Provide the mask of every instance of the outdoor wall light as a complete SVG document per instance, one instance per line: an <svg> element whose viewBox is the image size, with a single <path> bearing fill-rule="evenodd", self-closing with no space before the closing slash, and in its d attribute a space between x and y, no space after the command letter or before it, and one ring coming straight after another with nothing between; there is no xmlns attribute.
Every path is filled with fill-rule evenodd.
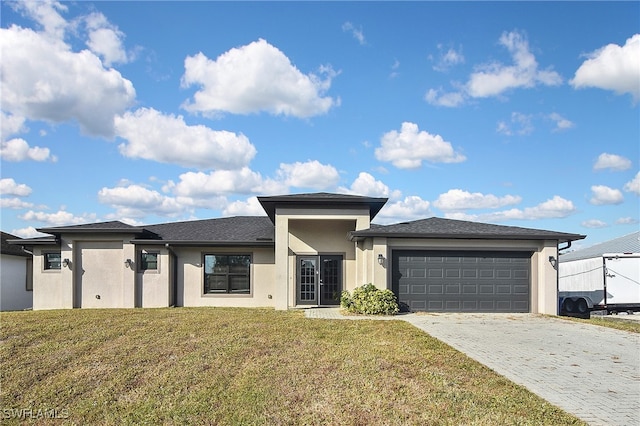
<svg viewBox="0 0 640 426"><path fill-rule="evenodd" d="M380 265L384 265L385 258L384 258L383 254L379 254L377 259L379 264Z"/></svg>
<svg viewBox="0 0 640 426"><path fill-rule="evenodd" d="M552 266L552 267L556 268L557 264L557 259L553 256L549 256L548 260Z"/></svg>
<svg viewBox="0 0 640 426"><path fill-rule="evenodd" d="M66 258L65 258L62 263L64 267L71 268L71 263L70 259Z"/></svg>
<svg viewBox="0 0 640 426"><path fill-rule="evenodd" d="M125 263L124 261L125 267L127 267L131 269L133 268L133 261L130 259L126 259Z"/></svg>

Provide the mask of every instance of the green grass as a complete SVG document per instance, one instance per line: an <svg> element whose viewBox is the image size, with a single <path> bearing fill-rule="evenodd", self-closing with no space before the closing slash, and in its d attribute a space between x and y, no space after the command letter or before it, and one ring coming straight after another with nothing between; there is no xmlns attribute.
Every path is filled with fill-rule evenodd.
<svg viewBox="0 0 640 426"><path fill-rule="evenodd" d="M584 424L579 420L403 321L379 321L309 320L300 312L259 309L170 308L162 309L36 311L1 314L0 355L0 414L8 423L17 422L14 409L55 410L68 418L62 422L81 424L339 424L343 425L408 424L425 425ZM61 424L61 420L45 420L41 423Z"/></svg>
<svg viewBox="0 0 640 426"><path fill-rule="evenodd" d="M637 333L640 333L640 321L630 320L624 319L624 317L612 316L606 316L592 315L590 319L585 319L566 317L559 317L573 321L601 326Z"/></svg>

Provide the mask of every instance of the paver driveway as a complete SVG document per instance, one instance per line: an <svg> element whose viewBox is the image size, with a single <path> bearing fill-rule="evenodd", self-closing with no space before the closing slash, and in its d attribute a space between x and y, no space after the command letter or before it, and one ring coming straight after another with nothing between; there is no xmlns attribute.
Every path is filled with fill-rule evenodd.
<svg viewBox="0 0 640 426"><path fill-rule="evenodd" d="M599 326L572 322L563 319L531 314L409 314L395 317L407 321L536 394L593 425L640 425L640 335ZM328 310L316 309L306 315L312 317L339 318L338 310Z"/></svg>

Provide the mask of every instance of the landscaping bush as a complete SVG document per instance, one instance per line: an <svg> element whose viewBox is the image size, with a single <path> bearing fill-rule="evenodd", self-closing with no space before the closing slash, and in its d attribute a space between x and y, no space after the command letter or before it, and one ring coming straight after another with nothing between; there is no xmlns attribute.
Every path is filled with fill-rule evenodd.
<svg viewBox="0 0 640 426"><path fill-rule="evenodd" d="M352 295L347 291L343 291L341 297L341 307L352 313L372 315L393 315L399 312L399 308L396 297L392 291L388 289L382 290L370 283L355 288Z"/></svg>

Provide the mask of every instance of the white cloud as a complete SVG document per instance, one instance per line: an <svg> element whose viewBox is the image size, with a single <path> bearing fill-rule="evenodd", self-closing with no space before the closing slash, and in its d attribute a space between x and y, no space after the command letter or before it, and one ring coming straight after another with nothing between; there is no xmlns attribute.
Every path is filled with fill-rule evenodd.
<svg viewBox="0 0 640 426"><path fill-rule="evenodd" d="M622 171L626 170L630 168L632 164L630 160L624 157L615 154L603 153L599 155L599 156L596 162L593 167L594 170L598 170L609 169L615 171Z"/></svg>
<svg viewBox="0 0 640 426"><path fill-rule="evenodd" d="M2 100L3 111L32 120L42 120L56 123L77 120L83 132L93 135L113 136L113 116L121 113L135 101L135 91L131 82L121 76L117 70L104 68L99 58L89 51L73 52L70 47L62 41L31 30L14 26L0 29L0 49L4 53L0 65Z"/></svg>
<svg viewBox="0 0 640 426"><path fill-rule="evenodd" d="M550 119L554 122L555 122L556 127L552 130L555 132L566 130L572 128L575 124L569 120L557 113L552 113L547 117Z"/></svg>
<svg viewBox="0 0 640 426"><path fill-rule="evenodd" d="M358 41L360 45L365 45L366 43L365 37L362 30L362 27L357 28L350 22L345 22L342 26L343 33L344 32L351 32L354 38Z"/></svg>
<svg viewBox="0 0 640 426"><path fill-rule="evenodd" d="M237 170L221 170L208 173L198 172L188 172L180 175L180 181L169 189L177 196L201 198L220 195L237 193L248 194L258 192L262 184L262 176L258 173L253 171L247 167Z"/></svg>
<svg viewBox="0 0 640 426"><path fill-rule="evenodd" d="M229 204L227 206L222 212L224 216L262 216L266 215L264 208L260 204L257 197L252 197L244 201L236 201Z"/></svg>
<svg viewBox="0 0 640 426"><path fill-rule="evenodd" d="M633 179L626 183L625 184L623 188L626 192L631 192L637 195L640 195L640 172L638 172Z"/></svg>
<svg viewBox="0 0 640 426"><path fill-rule="evenodd" d="M129 58L123 45L124 33L118 29L118 27L110 23L102 13L95 12L85 17L88 34L87 46L96 54L102 57L106 66L110 66L115 63L125 63L129 62Z"/></svg>
<svg viewBox="0 0 640 426"><path fill-rule="evenodd" d="M631 224L635 224L639 222L637 218L629 217L622 217L616 220L616 224L623 225Z"/></svg>
<svg viewBox="0 0 640 426"><path fill-rule="evenodd" d="M623 202L624 198L621 191L617 189L614 189L604 185L595 185L591 187L592 196L589 202L594 205L604 205L619 204Z"/></svg>
<svg viewBox="0 0 640 426"><path fill-rule="evenodd" d="M418 168L422 165L422 161L427 161L433 163L455 163L465 161L467 157L457 152L455 152L450 142L445 141L440 135L432 135L425 131L419 131L418 127L415 123L406 122L402 123L400 132L393 130L384 134L381 139L381 146L375 149L375 156L379 161L390 162L395 166L402 169Z"/></svg>
<svg viewBox="0 0 640 426"><path fill-rule="evenodd" d="M20 138L16 138L5 142L0 142L0 156L4 161L19 162L29 160L41 162L44 161L57 161L57 157L51 155L49 148L35 147L30 147L26 141Z"/></svg>
<svg viewBox="0 0 640 426"><path fill-rule="evenodd" d="M30 187L25 184L17 184L13 178L2 178L0 181L0 195L11 195L23 197L31 194L32 190Z"/></svg>
<svg viewBox="0 0 640 426"><path fill-rule="evenodd" d="M0 141L4 141L8 140L10 136L23 132L27 130L24 124L26 119L23 117L11 114L7 114L3 111L0 111Z"/></svg>
<svg viewBox="0 0 640 426"><path fill-rule="evenodd" d="M42 26L45 34L49 37L56 38L62 40L68 25L67 21L58 12L67 12L67 7L59 2L50 0L34 0L28 1L10 2L11 7L21 12Z"/></svg>
<svg viewBox="0 0 640 426"><path fill-rule="evenodd" d="M433 67L433 69L440 72L444 72L448 71L451 67L466 62L461 47L457 50L450 48L445 52L442 45L438 45L439 54L438 59L436 63Z"/></svg>
<svg viewBox="0 0 640 426"><path fill-rule="evenodd" d="M132 184L125 187L108 188L104 187L98 192L98 202L117 208L120 216L140 217L149 214L154 214L164 216L173 216L181 213L186 210L186 206L175 198L166 196L154 191L139 185Z"/></svg>
<svg viewBox="0 0 640 426"><path fill-rule="evenodd" d="M319 73L324 75L324 79L314 74L305 75L298 70L282 52L264 40L260 39L247 45L232 49L219 56L214 62L201 53L187 57L185 61L185 72L182 78L182 87L200 86L200 90L195 93L192 101L185 102L182 107L192 112L200 112L211 115L227 112L235 114L246 114L263 111L273 114L305 118L325 113L340 102L330 97L324 97L324 93L330 88L332 78L337 74L329 67L321 67Z"/></svg>
<svg viewBox="0 0 640 426"><path fill-rule="evenodd" d="M44 223L51 226L76 225L86 223L92 223L96 221L96 214L85 214L81 216L76 216L64 210L60 210L55 213L36 212L31 210L18 217L21 219L27 221L36 221Z"/></svg>
<svg viewBox="0 0 640 426"><path fill-rule="evenodd" d="M318 190L334 187L338 182L340 178L338 171L333 166L322 164L316 160L310 160L303 163L299 162L288 164L281 163L277 173L278 179L284 182L287 186L291 186L301 188L312 188Z"/></svg>
<svg viewBox="0 0 640 426"><path fill-rule="evenodd" d="M0 208L7 209L17 209L15 210L22 209L33 208L33 203L23 201L19 198L13 197L15 198L0 198Z"/></svg>
<svg viewBox="0 0 640 426"><path fill-rule="evenodd" d="M461 105L465 102L466 98L463 92L449 92L443 93L442 89L429 89L425 95L425 99L429 104L438 106L451 107L456 107Z"/></svg>
<svg viewBox="0 0 640 426"><path fill-rule="evenodd" d="M498 212L494 212L483 214L469 214L461 212L454 212L446 213L445 217L453 219L486 222L502 222L512 220L532 220L554 218L563 218L575 213L576 209L572 201L567 200L557 195L550 199L533 207L528 207L524 209L512 209Z"/></svg>
<svg viewBox="0 0 640 426"><path fill-rule="evenodd" d="M456 211L474 209L495 209L510 205L518 204L522 200L520 196L506 195L502 197L498 197L492 194L483 194L478 192L474 193L458 189L452 189L447 192L439 195L438 199L432 204L438 208L445 211Z"/></svg>
<svg viewBox="0 0 640 426"><path fill-rule="evenodd" d="M585 227L586 228L594 229L603 228L609 226L604 222L600 220L595 219L592 219L581 222L581 226Z"/></svg>
<svg viewBox="0 0 640 426"><path fill-rule="evenodd" d="M508 49L513 59L513 65L504 65L496 62L479 66L477 71L471 74L466 86L467 94L472 97L477 98L496 96L508 90L518 88L532 88L539 84L553 86L561 84L563 80L558 73L550 70L539 70L535 56L530 52L528 42L525 36L516 31L503 33L499 40L500 45Z"/></svg>
<svg viewBox="0 0 640 426"><path fill-rule="evenodd" d="M383 224L420 219L431 216L430 205L429 201L421 199L419 196L408 196L401 200L386 204L375 218L375 222Z"/></svg>
<svg viewBox="0 0 640 426"><path fill-rule="evenodd" d="M203 169L236 169L244 167L252 160L256 153L255 147L251 144L246 136L226 131L215 131L203 125L188 126L182 116L165 115L151 108L141 108L134 112L127 112L122 116L115 119L116 134L128 142L119 145L120 152L127 157L140 158L165 163L177 164L187 167L197 167Z"/></svg>
<svg viewBox="0 0 640 426"><path fill-rule="evenodd" d="M640 99L640 58L640 34L635 34L625 42L624 46L609 44L587 55L588 59L579 67L570 83L576 89L592 87L613 91L618 94L630 94L636 102Z"/></svg>
<svg viewBox="0 0 640 426"><path fill-rule="evenodd" d="M375 179L371 174L365 172L361 172L351 185L350 188L339 188L338 192L365 196L378 197L397 198L401 196L401 191L392 191L387 185L380 181Z"/></svg>
<svg viewBox="0 0 640 426"><path fill-rule="evenodd" d="M475 72L471 73L467 82L463 86L456 82L457 90L449 92L444 92L440 89L429 89L425 95L425 99L429 104L448 107L456 107L465 103L468 98L482 98L498 96L512 89L525 88L532 88L539 85L552 86L559 86L562 82L562 77L556 72L549 69L543 70L539 69L535 56L530 52L528 41L524 35L516 31L502 33L498 43L508 50L514 63L508 66L497 61L477 66ZM451 60L456 57L454 50Z"/></svg>
<svg viewBox="0 0 640 426"><path fill-rule="evenodd" d="M499 133L509 136L516 134L521 136L528 135L532 133L534 129L532 122L532 117L533 116L517 112L512 112L510 122L509 124L503 121L498 122L496 130Z"/></svg>

